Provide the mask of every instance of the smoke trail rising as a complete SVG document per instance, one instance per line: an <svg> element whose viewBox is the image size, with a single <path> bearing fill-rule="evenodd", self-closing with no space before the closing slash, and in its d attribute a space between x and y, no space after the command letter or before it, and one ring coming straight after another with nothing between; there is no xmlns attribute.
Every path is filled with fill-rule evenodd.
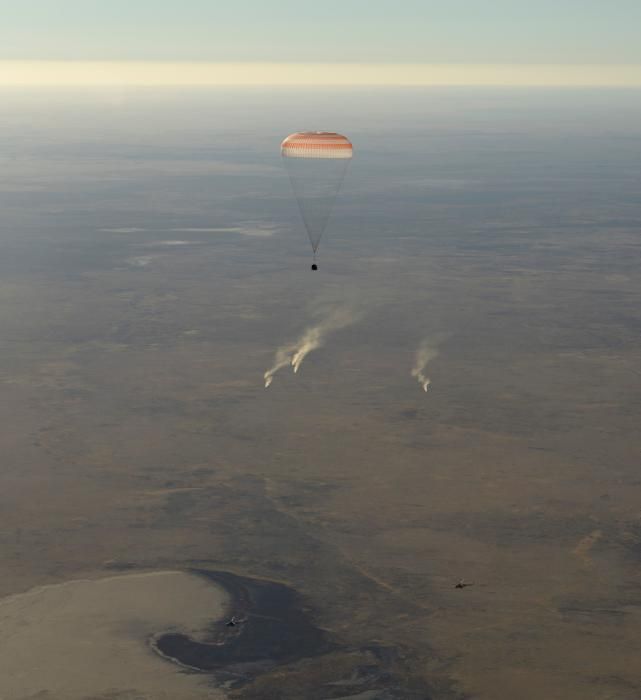
<svg viewBox="0 0 641 700"><path fill-rule="evenodd" d="M290 346L285 346L278 349L275 355L274 365L264 373L265 388L268 388L272 383L274 375L281 369L291 363L291 355L296 349L296 345L288 345Z"/></svg>
<svg viewBox="0 0 641 700"><path fill-rule="evenodd" d="M418 382L425 392L427 392L432 380L425 374L428 363L433 359L438 356L439 352L434 343L428 339L424 339L421 343L416 353L415 362L411 374Z"/></svg>
<svg viewBox="0 0 641 700"><path fill-rule="evenodd" d="M335 308L326 313L324 317L320 322L304 331L297 341L280 347L276 352L273 366L264 373L265 389L270 386L276 373L283 368L290 364L295 374L299 370L305 357L314 350L323 346L329 334L345 327L357 321L360 316L351 308Z"/></svg>

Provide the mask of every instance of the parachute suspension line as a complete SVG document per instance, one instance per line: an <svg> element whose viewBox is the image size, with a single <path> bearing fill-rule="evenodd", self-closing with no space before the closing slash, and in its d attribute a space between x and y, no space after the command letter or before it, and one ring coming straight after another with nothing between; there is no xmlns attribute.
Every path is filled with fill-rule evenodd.
<svg viewBox="0 0 641 700"><path fill-rule="evenodd" d="M352 157L352 145L346 137L333 132L320 132L298 132L287 137L281 145L281 152L311 245L315 264L317 249L325 229L348 164Z"/></svg>

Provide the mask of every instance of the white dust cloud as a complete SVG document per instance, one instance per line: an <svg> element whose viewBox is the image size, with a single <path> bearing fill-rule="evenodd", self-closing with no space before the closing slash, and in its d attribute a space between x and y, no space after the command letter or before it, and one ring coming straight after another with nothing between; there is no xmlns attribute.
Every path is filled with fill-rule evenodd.
<svg viewBox="0 0 641 700"><path fill-rule="evenodd" d="M354 323L360 317L352 308L337 308L325 313L320 322L309 328L294 342L280 347L276 352L273 366L264 373L265 389L272 384L274 376L278 371L287 366L291 366L295 374L299 370L305 358L310 352L323 346L328 336L332 333Z"/></svg>
<svg viewBox="0 0 641 700"><path fill-rule="evenodd" d="M424 391L427 392L431 384L431 379L427 376L426 371L429 362L438 356L439 352L434 341L426 339L421 342L416 353L414 366L411 372L411 376L415 378Z"/></svg>

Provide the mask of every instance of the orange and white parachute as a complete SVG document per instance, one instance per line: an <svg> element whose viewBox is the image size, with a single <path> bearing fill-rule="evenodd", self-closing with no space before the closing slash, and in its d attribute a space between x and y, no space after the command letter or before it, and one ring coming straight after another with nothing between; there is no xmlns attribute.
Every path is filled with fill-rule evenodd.
<svg viewBox="0 0 641 700"><path fill-rule="evenodd" d="M347 166L353 154L352 144L346 137L337 133L316 131L318 132L298 132L290 135L281 143L281 151L310 241L315 256L319 243L325 229L338 192L342 184Z"/></svg>

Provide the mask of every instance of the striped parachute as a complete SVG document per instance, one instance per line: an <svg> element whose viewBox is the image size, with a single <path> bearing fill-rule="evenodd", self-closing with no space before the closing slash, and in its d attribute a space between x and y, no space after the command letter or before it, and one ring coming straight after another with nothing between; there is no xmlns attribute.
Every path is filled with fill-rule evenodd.
<svg viewBox="0 0 641 700"><path fill-rule="evenodd" d="M313 251L315 260L318 246L328 221L335 200L344 178L347 166L352 156L352 145L346 137L332 132L300 132L289 135L281 144L281 152ZM317 269L314 264L311 269Z"/></svg>

